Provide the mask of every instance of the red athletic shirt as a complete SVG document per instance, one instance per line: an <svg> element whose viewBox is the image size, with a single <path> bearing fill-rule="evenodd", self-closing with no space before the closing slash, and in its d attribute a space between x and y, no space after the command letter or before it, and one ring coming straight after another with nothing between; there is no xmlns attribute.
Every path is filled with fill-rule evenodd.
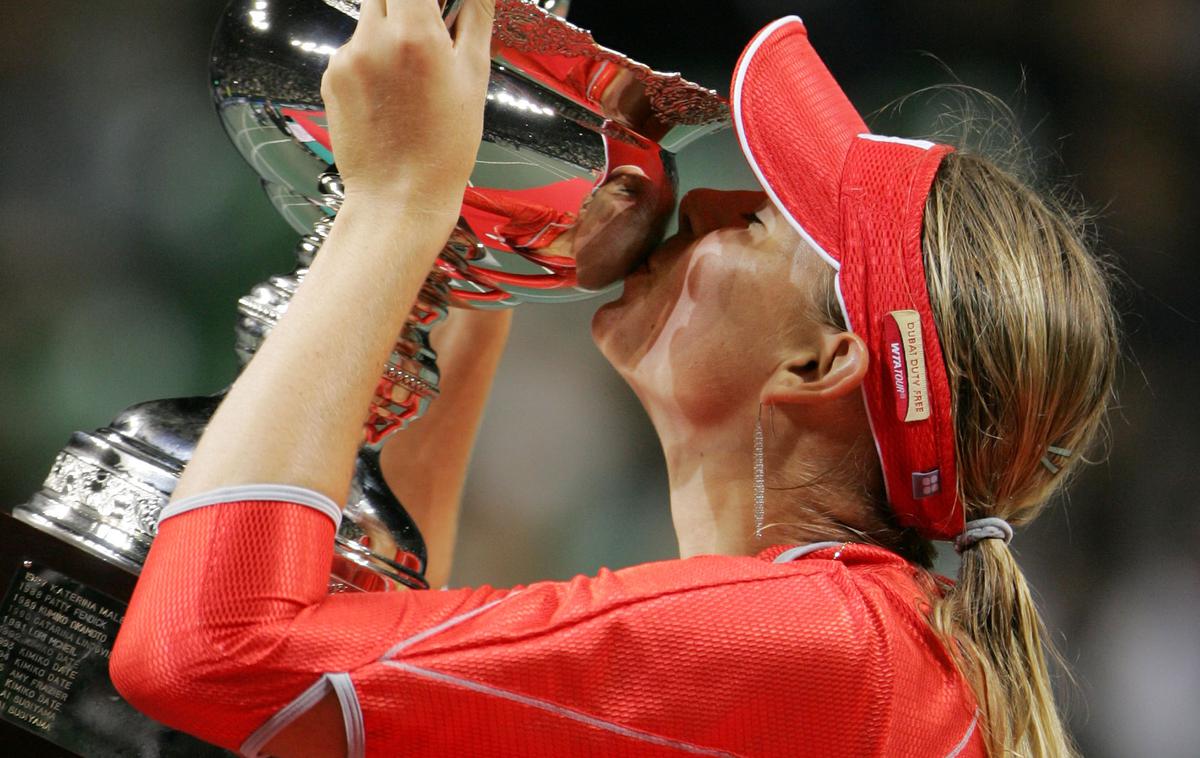
<svg viewBox="0 0 1200 758"><path fill-rule="evenodd" d="M112 680L130 703L169 725L250 756L330 689L337 693L345 719L350 755L513 756L984 756L976 706L970 690L921 614L927 603L917 569L887 550L855 544L822 548L789 562L773 562L785 548L772 548L755 557L699 556L524 587L327 595L336 513L282 500L216 501L163 520L112 653Z"/></svg>

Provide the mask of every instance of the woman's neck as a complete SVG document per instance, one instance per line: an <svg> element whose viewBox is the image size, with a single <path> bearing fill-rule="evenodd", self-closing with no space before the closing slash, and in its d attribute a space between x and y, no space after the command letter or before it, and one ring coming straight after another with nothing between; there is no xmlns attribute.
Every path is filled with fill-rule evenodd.
<svg viewBox="0 0 1200 758"><path fill-rule="evenodd" d="M870 490L870 470L862 461L861 441L834 426L822 425L815 429L782 412L764 413L762 420L764 435L765 515L761 536L755 536L754 438L753 417L747 414L748 423L716 425L704 428L672 426L658 429L667 463L671 509L681 557L704 554L751 555L773 545L844 537L840 524L863 530L877 528L877 518L865 494Z"/></svg>

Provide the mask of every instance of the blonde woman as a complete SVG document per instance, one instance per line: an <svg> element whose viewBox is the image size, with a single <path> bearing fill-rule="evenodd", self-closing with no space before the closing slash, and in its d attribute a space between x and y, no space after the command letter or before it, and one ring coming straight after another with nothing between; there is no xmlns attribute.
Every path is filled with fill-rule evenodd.
<svg viewBox="0 0 1200 758"><path fill-rule="evenodd" d="M592 336L642 401L665 448L680 559L529 587L326 596L332 539L377 373L414 295L455 222L480 132L492 10L489 0L468 0L453 34L447 34L433 0L365 0L358 30L327 72L324 93L348 195L328 241L284 319L238 381L209 427L165 515L112 657L113 680L131 702L162 721L247 755L915 755L1064 755L1072 752L1049 687L1037 613L1008 545L1078 462L1100 423L1115 369L1115 331L1104 277L1067 218L987 160L932 143L871 135L813 50L799 18L783 18L760 31L740 59L730 92L735 126L761 192L690 192L681 203L679 231L627 277L623 296L596 313ZM426 421L397 441L391 467L436 556L449 556L467 453L508 324L505 315L455 314L444 350L447 392ZM953 539L963 558L957 585L928 573L931 538ZM272 397L291 395L304 413L279 415ZM432 568L435 586L448 569L445 557Z"/></svg>

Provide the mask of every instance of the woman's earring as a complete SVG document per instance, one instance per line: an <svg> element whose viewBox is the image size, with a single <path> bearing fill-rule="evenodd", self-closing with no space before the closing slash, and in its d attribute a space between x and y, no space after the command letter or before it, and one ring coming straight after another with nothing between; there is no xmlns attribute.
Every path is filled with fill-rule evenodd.
<svg viewBox="0 0 1200 758"><path fill-rule="evenodd" d="M761 403L756 419L754 433L754 503L755 539L761 539L765 520L765 481L764 458L764 437L761 416Z"/></svg>

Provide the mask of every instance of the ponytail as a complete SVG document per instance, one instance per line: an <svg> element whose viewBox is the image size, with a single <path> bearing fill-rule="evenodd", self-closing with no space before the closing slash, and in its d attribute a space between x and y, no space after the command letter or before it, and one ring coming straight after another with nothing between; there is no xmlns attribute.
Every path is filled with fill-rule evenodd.
<svg viewBox="0 0 1200 758"><path fill-rule="evenodd" d="M1072 215L1042 198L1009 173L976 154L961 150L944 158L926 204L923 242L927 283L951 387L959 493L969 519L1000 518L1017 527L1033 520L1078 464L1098 433L1112 389L1118 353L1117 329L1104 265L1087 250L1081 225ZM985 539L962 550L959 580L934 600L930 619L976 694L989 753L993 756L1077 756L1055 703L1046 659L1054 656L1023 573L1003 539Z"/></svg>
<svg viewBox="0 0 1200 758"><path fill-rule="evenodd" d="M989 754L995 758L1012 754L1027 756L1077 756L1055 704L1046 657L1055 654L1044 645L1045 631L1023 574L1003 540L987 539L962 552L959 581L934 606L930 622L952 652L971 685L980 708Z"/></svg>

